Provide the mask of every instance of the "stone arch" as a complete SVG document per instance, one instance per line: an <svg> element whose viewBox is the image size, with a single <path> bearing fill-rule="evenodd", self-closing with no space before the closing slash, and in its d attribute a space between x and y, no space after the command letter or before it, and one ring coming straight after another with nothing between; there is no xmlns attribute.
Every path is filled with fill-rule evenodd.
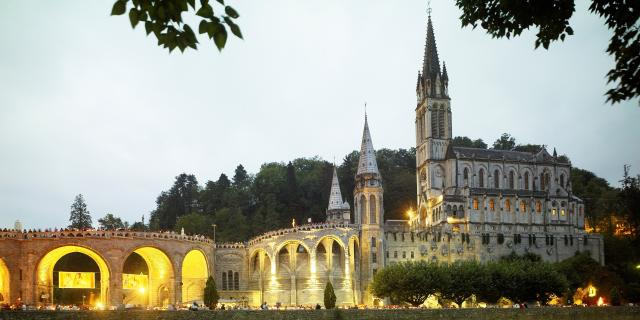
<svg viewBox="0 0 640 320"><path fill-rule="evenodd" d="M194 301L203 302L203 297L204 289L207 279L209 276L209 266L205 254L199 249L192 249L184 256L181 269L182 289L182 302L190 302Z"/></svg>
<svg viewBox="0 0 640 320"><path fill-rule="evenodd" d="M364 224L365 223L369 220L366 219L367 209L367 200L365 195L363 193L360 197L359 202L359 213L360 223Z"/></svg>
<svg viewBox="0 0 640 320"><path fill-rule="evenodd" d="M4 261L0 257L0 304L9 303L11 302L10 291L10 275L9 270L7 266Z"/></svg>
<svg viewBox="0 0 640 320"><path fill-rule="evenodd" d="M147 281L149 286L144 289L138 289L137 294L146 299L147 305L166 307L169 304L174 302L171 298L174 294L176 288L174 282L175 277L174 264L166 252L156 247L150 246L141 246L132 250L125 256L125 260L134 253L140 255L147 265L149 272ZM121 269L124 269L124 263Z"/></svg>
<svg viewBox="0 0 640 320"><path fill-rule="evenodd" d="M85 255L92 259L98 266L100 274L100 297L96 300L103 305L107 305L109 301L109 286L111 271L106 259L95 250L91 248L75 244L69 244L54 248L46 252L40 259L35 269L36 289L36 293L39 297L45 292L50 298L44 300L52 303L54 287L53 273L56 263L63 257L71 253L80 253Z"/></svg>

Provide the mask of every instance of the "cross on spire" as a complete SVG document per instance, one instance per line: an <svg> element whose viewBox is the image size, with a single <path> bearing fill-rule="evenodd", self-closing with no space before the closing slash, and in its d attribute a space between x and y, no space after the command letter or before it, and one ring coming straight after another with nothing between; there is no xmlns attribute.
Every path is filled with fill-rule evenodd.
<svg viewBox="0 0 640 320"><path fill-rule="evenodd" d="M428 1L427 10L428 16L430 17L432 9L431 8L431 0Z"/></svg>

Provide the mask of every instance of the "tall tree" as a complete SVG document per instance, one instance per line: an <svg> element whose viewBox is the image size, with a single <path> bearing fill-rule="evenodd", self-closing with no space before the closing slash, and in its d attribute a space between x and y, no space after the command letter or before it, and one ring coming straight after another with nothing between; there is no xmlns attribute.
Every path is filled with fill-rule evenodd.
<svg viewBox="0 0 640 320"><path fill-rule="evenodd" d="M500 38L505 37L509 38L519 36L523 31L533 27L538 27L535 43L536 48L541 45L547 50L551 42L559 40L564 41L565 37L573 34L573 29L568 23L575 10L575 0L535 1L498 1L476 0L456 0L456 4L463 12L461 17L462 25L475 27L479 25L493 37ZM603 17L606 25L609 29L613 29L613 34L606 52L615 57L616 66L607 73L608 81L617 86L607 91L607 101L614 103L631 99L640 96L640 33L638 29L638 22L640 18L640 2L625 0L591 0L589 11Z"/></svg>
<svg viewBox="0 0 640 320"><path fill-rule="evenodd" d="M219 299L219 294L218 294L214 278L210 275L206 282L204 290L203 299L204 304L211 309L215 309Z"/></svg>
<svg viewBox="0 0 640 320"><path fill-rule="evenodd" d="M71 206L70 217L70 223L69 228L81 229L88 228L92 228L92 219L88 210L84 199L82 194L78 194L75 198L74 202Z"/></svg>
<svg viewBox="0 0 640 320"><path fill-rule="evenodd" d="M476 148L487 149L487 144L481 139L472 140L468 137L464 136L457 136L453 138L451 142L453 146L462 147Z"/></svg>
<svg viewBox="0 0 640 320"><path fill-rule="evenodd" d="M332 285L331 282L327 282L324 292L324 304L326 309L331 309L335 308L336 298L336 296Z"/></svg>
<svg viewBox="0 0 640 320"><path fill-rule="evenodd" d="M125 224L119 217L115 217L113 214L109 213L102 218L98 219L98 223L100 224L101 228L109 230L113 230L125 228Z"/></svg>
<svg viewBox="0 0 640 320"><path fill-rule="evenodd" d="M493 149L502 150L511 150L515 148L516 146L516 141L514 137L507 133L503 133L500 138L496 140L493 144Z"/></svg>
<svg viewBox="0 0 640 320"><path fill-rule="evenodd" d="M163 191L157 199L156 202L157 207L151 214L150 228L154 229L169 230L174 228L178 217L197 211L199 208L198 200L199 192L199 188L197 180L194 175L183 173L176 177L173 185L169 191Z"/></svg>

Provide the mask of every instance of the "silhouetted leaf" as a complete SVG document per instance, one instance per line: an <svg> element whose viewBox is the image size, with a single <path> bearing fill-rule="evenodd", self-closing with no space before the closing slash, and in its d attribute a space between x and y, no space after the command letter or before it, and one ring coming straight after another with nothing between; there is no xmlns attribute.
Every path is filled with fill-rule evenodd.
<svg viewBox="0 0 640 320"><path fill-rule="evenodd" d="M111 15L121 15L125 13L126 9L126 1L122 0L118 0L113 4Z"/></svg>
<svg viewBox="0 0 640 320"><path fill-rule="evenodd" d="M226 6L225 9L225 13L234 19L239 17L239 15L235 9L230 6Z"/></svg>
<svg viewBox="0 0 640 320"><path fill-rule="evenodd" d="M220 27L222 28L218 28L217 32L214 35L214 41L218 49L221 51L224 47L226 43L227 39L227 33L225 27Z"/></svg>

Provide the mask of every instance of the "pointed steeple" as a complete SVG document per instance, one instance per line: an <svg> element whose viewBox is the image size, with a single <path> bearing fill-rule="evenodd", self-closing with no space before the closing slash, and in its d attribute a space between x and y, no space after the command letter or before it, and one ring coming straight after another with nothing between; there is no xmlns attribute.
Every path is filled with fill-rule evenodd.
<svg viewBox="0 0 640 320"><path fill-rule="evenodd" d="M332 184L331 188L329 202L327 210L328 211L334 210L349 209L348 203L344 202L341 193L336 167L334 165L333 172Z"/></svg>
<svg viewBox="0 0 640 320"><path fill-rule="evenodd" d="M436 44L434 32L431 17L429 13L428 18L427 32L423 62L423 67L422 74L425 78L429 78L433 81L437 76L440 72L440 67Z"/></svg>
<svg viewBox="0 0 640 320"><path fill-rule="evenodd" d="M362 140L359 161L358 165L357 176L363 174L374 174L379 175L379 172L377 164L375 151L373 147L372 141L368 124L368 119L365 113L365 122Z"/></svg>
<svg viewBox="0 0 640 320"><path fill-rule="evenodd" d="M447 80L448 82L448 75L445 62L443 60L443 67L442 76L442 80L446 82Z"/></svg>

